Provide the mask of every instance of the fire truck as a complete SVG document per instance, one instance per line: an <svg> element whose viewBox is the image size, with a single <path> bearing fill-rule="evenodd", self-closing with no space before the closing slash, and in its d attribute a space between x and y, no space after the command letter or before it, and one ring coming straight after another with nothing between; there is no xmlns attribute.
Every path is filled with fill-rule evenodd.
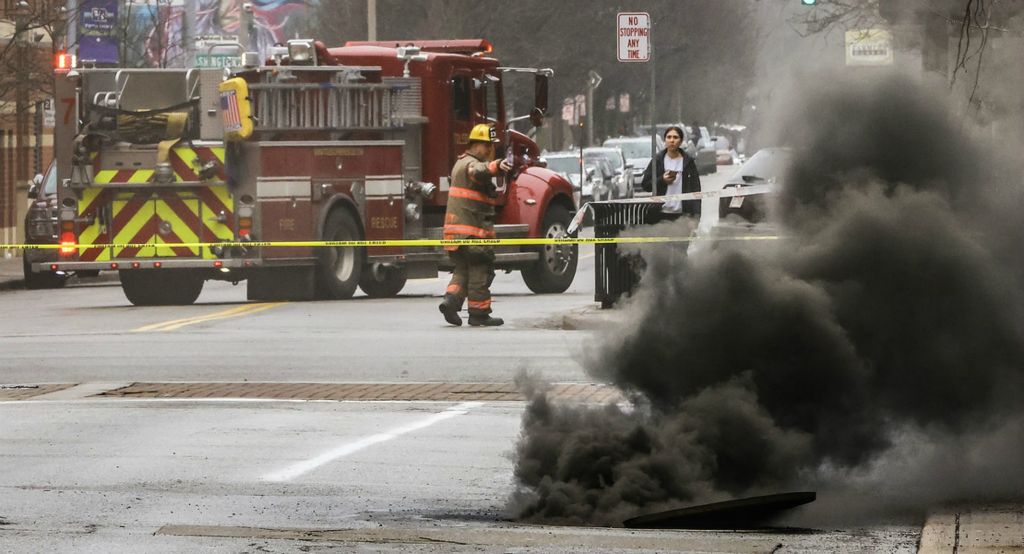
<svg viewBox="0 0 1024 554"><path fill-rule="evenodd" d="M442 247L387 245L393 239L441 239L451 166L468 145L468 132L477 123L493 124L502 140L496 155L513 161L514 170L497 184L496 237L564 237L574 209L571 183L543 167L536 142L512 128L505 104L503 84L510 73L533 78L534 108L522 117L539 127L546 111L549 70L501 67L486 39L434 41L354 42L331 49L314 40L292 40L263 57L245 53L242 66L229 69L120 69L76 68L56 71L58 112L55 138L58 179L60 255L56 261L33 264L33 271L117 270L128 301L136 305L189 304L196 300L206 280L247 281L247 296L254 300L345 299L359 288L372 298L398 295L408 279L435 277L452 266ZM578 254L576 245L556 244L540 246L497 245L495 269L521 272L528 287L536 293L561 293L575 277ZM355 240L378 242L370 247L326 247L296 243Z"/></svg>

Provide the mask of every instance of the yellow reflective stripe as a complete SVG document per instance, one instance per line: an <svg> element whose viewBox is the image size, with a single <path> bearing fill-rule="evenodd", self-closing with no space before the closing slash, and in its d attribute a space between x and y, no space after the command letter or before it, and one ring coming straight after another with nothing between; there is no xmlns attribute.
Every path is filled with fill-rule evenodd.
<svg viewBox="0 0 1024 554"><path fill-rule="evenodd" d="M135 184L146 183L150 182L151 178L155 171L151 169L144 169L142 170L138 170L134 172L127 182Z"/></svg>
<svg viewBox="0 0 1024 554"><path fill-rule="evenodd" d="M197 156L194 150L186 146L179 146L170 153L180 159L185 165L193 170L193 172L196 172L193 162ZM186 180L175 171L175 181L180 182Z"/></svg>
<svg viewBox="0 0 1024 554"><path fill-rule="evenodd" d="M225 160L225 147L212 147L211 150L218 160L223 164Z"/></svg>
<svg viewBox="0 0 1024 554"><path fill-rule="evenodd" d="M91 188L83 189L82 201L78 203L78 215L82 215L84 213L84 209L90 205L93 201L102 191L102 189Z"/></svg>
<svg viewBox="0 0 1024 554"><path fill-rule="evenodd" d="M103 184L107 184L111 183L114 177L117 173L117 170L101 170L96 172L93 178L93 183Z"/></svg>
<svg viewBox="0 0 1024 554"><path fill-rule="evenodd" d="M124 226L117 230L117 233L112 242L118 244L131 243L139 232L152 216L153 212L148 201ZM115 200L112 204L112 219L115 219L128 202L124 200ZM152 256L155 249L143 248L136 256ZM115 253L115 257L119 256L124 252L125 248L119 248Z"/></svg>
<svg viewBox="0 0 1024 554"><path fill-rule="evenodd" d="M163 201L155 201L155 213L160 219L171 223L173 233L184 243L199 243L199 237L189 225L181 219L175 211ZM157 248L157 256L178 256L169 246L178 247L176 243L168 243L158 234L153 241L157 244L168 244L167 248ZM193 199L182 199L181 200L193 214L198 216L198 201ZM187 247L193 255L199 254L196 247Z"/></svg>
<svg viewBox="0 0 1024 554"><path fill-rule="evenodd" d="M233 212L234 212L233 199L228 191L227 186L210 186L208 188L221 202L225 206Z"/></svg>
<svg viewBox="0 0 1024 554"><path fill-rule="evenodd" d="M203 222L213 235L217 238L223 240L234 240L234 232L232 228L227 225L216 220L219 214L210 206L204 203L202 212L203 216ZM233 213L234 211L233 200L228 191L226 186L212 186L208 188L221 202L225 207ZM215 257L208 249L205 253L209 257Z"/></svg>

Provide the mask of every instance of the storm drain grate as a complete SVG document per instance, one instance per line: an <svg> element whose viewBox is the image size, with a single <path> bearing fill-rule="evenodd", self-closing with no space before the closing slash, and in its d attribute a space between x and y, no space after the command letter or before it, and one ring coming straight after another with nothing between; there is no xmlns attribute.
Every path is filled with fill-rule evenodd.
<svg viewBox="0 0 1024 554"><path fill-rule="evenodd" d="M0 400L26 400L38 396L67 389L76 385L65 382L64 384L14 384L0 385Z"/></svg>
<svg viewBox="0 0 1024 554"><path fill-rule="evenodd" d="M513 383L405 383L397 384L373 383L137 383L102 393L102 397L165 398L231 398L360 401L522 401L526 399ZM553 384L549 390L549 399L587 403L619 402L624 398L615 387L590 383Z"/></svg>

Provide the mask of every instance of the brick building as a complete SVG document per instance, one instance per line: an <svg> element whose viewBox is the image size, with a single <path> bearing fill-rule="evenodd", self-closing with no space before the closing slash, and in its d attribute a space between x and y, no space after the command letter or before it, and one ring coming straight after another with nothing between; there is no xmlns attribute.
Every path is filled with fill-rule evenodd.
<svg viewBox="0 0 1024 554"><path fill-rule="evenodd" d="M22 242L24 238L23 219L28 202L26 196L28 183L36 173L44 172L52 157L52 128L47 128L43 102L52 99L52 61L56 49L53 38L60 35L63 25L62 2L51 0L1 0L0 5L0 243ZM5 251L6 256L17 253Z"/></svg>

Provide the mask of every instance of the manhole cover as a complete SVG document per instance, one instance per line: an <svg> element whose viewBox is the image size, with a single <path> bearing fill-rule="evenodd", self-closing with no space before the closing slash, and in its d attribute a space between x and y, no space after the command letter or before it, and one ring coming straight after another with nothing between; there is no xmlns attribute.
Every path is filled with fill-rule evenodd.
<svg viewBox="0 0 1024 554"><path fill-rule="evenodd" d="M816 492L792 492L779 494L751 497L700 505L648 514L625 520L622 524L628 528L669 529L740 529L756 527L776 516L782 511L814 501L816 497Z"/></svg>

